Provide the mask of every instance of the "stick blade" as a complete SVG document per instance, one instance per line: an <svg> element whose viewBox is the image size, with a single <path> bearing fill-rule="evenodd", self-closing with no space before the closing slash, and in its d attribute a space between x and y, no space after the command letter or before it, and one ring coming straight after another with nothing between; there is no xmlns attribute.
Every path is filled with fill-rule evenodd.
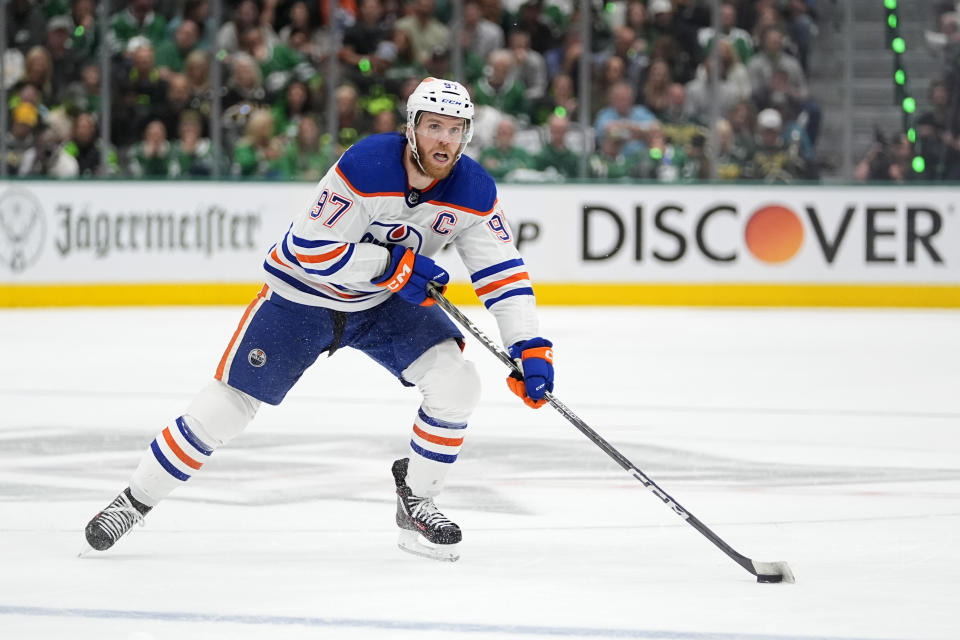
<svg viewBox="0 0 960 640"><path fill-rule="evenodd" d="M786 562L765 562L751 561L757 577L757 581L761 583L778 583L783 582L794 584L796 581L792 571Z"/></svg>

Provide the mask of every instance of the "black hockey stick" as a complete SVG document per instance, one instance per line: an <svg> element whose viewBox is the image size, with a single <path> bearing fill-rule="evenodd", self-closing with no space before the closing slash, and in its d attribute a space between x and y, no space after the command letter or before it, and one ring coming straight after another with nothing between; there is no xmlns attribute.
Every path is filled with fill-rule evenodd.
<svg viewBox="0 0 960 640"><path fill-rule="evenodd" d="M590 427L551 393L547 392L545 396L549 404L588 438L663 502L667 506L741 566L756 577L758 582L769 583L785 582L795 583L794 575L786 562L762 562L753 560L741 554L735 550L663 490L658 485ZM429 292L439 306L478 340L516 374L521 375L522 371L507 352L489 338L456 307L445 298L440 287L432 283L428 287Z"/></svg>

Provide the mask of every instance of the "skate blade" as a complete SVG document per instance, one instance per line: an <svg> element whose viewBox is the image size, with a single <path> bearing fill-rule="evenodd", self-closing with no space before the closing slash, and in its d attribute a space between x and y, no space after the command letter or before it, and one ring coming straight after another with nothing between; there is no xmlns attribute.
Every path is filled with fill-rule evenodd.
<svg viewBox="0 0 960 640"><path fill-rule="evenodd" d="M439 561L455 562L460 558L458 544L444 545L439 545L431 543L423 538L418 532L406 530L401 530L398 539L398 547L402 550L411 554Z"/></svg>

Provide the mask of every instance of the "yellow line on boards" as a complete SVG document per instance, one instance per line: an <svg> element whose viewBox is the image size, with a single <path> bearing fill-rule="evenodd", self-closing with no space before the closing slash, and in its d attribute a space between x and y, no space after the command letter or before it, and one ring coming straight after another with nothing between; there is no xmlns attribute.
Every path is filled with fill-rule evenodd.
<svg viewBox="0 0 960 640"><path fill-rule="evenodd" d="M828 307L877 307L960 308L960 285L784 284L690 284L682 283L660 284L564 284L543 283L535 285L538 305L697 306ZM188 305L244 305L255 297L263 283L194 283L90 284L84 285L68 284L32 285L0 284L0 307L155 306ZM459 283L449 285L446 296L455 304L479 304L471 285Z"/></svg>

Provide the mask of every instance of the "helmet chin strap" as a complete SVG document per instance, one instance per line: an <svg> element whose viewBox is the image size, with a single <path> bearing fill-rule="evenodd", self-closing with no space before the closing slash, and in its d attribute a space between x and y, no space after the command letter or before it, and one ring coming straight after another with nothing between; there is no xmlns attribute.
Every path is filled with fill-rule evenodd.
<svg viewBox="0 0 960 640"><path fill-rule="evenodd" d="M416 135L415 131L410 131L408 128L408 134L407 136L409 147L413 156L417 166L423 175L429 175L423 166L420 159L416 139Z"/></svg>

